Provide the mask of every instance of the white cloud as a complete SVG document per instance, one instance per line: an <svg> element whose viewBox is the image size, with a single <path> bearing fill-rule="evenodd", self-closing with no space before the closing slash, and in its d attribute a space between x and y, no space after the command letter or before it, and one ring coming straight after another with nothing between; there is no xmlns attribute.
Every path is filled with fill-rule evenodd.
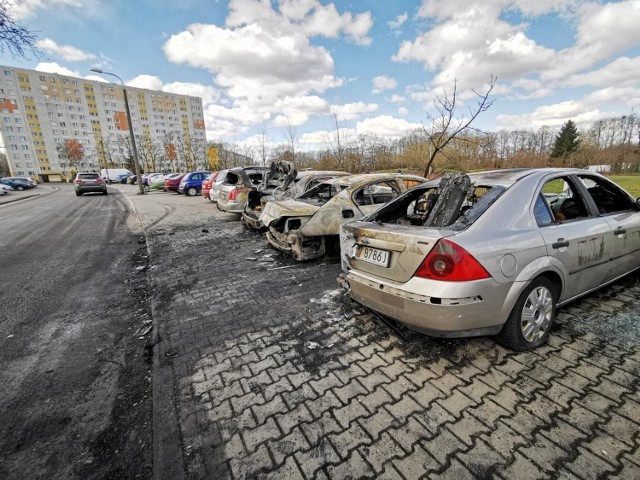
<svg viewBox="0 0 640 480"><path fill-rule="evenodd" d="M590 93L584 97L584 101L588 104L594 105L611 104L621 104L631 108L640 106L640 88L629 86L624 86L622 87L607 87Z"/></svg>
<svg viewBox="0 0 640 480"><path fill-rule="evenodd" d="M36 41L36 47L48 53L59 57L64 60L72 62L93 60L97 58L97 56L91 53L83 51L75 47L67 45L59 45L54 41L48 38Z"/></svg>
<svg viewBox="0 0 640 480"><path fill-rule="evenodd" d="M96 0L8 0L9 10L14 18L18 21L33 15L37 12L43 10L57 8L72 7L76 9L82 9L95 4Z"/></svg>
<svg viewBox="0 0 640 480"><path fill-rule="evenodd" d="M502 127L507 129L528 128L538 128L544 126L560 126L569 119L579 124L586 124L611 115L609 112L604 112L584 101L574 101L572 100L544 106L537 108L532 112L519 115L498 115L497 120Z"/></svg>
<svg viewBox="0 0 640 480"><path fill-rule="evenodd" d="M418 124L405 121L407 120L395 118L387 115L382 115L373 118L369 118L357 123L356 130L359 135L364 135L371 134L390 139L398 139L406 135L413 130L422 127Z"/></svg>
<svg viewBox="0 0 640 480"><path fill-rule="evenodd" d="M408 16L407 12L404 12L404 13L398 16L392 21L387 22L387 27L388 25L391 30L397 30L408 20Z"/></svg>
<svg viewBox="0 0 640 480"><path fill-rule="evenodd" d="M411 113L410 112L406 107L402 107L398 108L398 115L401 116L407 116Z"/></svg>
<svg viewBox="0 0 640 480"><path fill-rule="evenodd" d="M199 97L201 97L203 101L203 105L207 105L219 101L221 97L221 93L212 86L209 86L196 83L180 82L172 82L162 86L162 91L178 94Z"/></svg>
<svg viewBox="0 0 640 480"><path fill-rule="evenodd" d="M620 86L632 86L638 84L638 72L640 72L640 57L631 58L627 57L621 57L599 69L585 73L574 75L567 79L564 83L571 86L580 86L585 85L601 87L613 85Z"/></svg>
<svg viewBox="0 0 640 480"><path fill-rule="evenodd" d="M127 81L126 85L137 88L140 88L152 90L161 90L163 85L161 79L156 76L144 74L139 75L132 79Z"/></svg>
<svg viewBox="0 0 640 480"><path fill-rule="evenodd" d="M393 78L389 76L384 75L374 77L372 81L373 85L373 89L371 93L376 94L380 93L386 90L392 90L397 88L398 82Z"/></svg>
<svg viewBox="0 0 640 480"><path fill-rule="evenodd" d="M78 77L83 78L83 76L77 71L73 71L65 67L60 66L58 63L52 62L39 62L34 68L35 70L50 73L56 73L61 75Z"/></svg>
<svg viewBox="0 0 640 480"><path fill-rule="evenodd" d="M331 105L331 112L337 116L339 121L346 120L353 120L359 118L363 115L377 111L379 107L377 104L373 103L355 102L356 103L351 103L339 105Z"/></svg>
<svg viewBox="0 0 640 480"><path fill-rule="evenodd" d="M394 104L401 104L406 103L407 100L406 97L400 95L394 94L387 100L390 102Z"/></svg>
<svg viewBox="0 0 640 480"><path fill-rule="evenodd" d="M357 140L357 133L355 129L349 128L339 128L337 132L334 130L320 130L303 134L300 139L300 143L310 146L326 148L337 145L337 135L339 132L340 142L344 145L350 142Z"/></svg>

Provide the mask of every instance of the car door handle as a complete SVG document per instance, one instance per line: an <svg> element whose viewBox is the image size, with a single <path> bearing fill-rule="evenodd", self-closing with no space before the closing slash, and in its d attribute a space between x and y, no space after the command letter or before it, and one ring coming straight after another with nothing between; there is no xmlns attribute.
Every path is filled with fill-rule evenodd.
<svg viewBox="0 0 640 480"><path fill-rule="evenodd" d="M622 227L618 227L614 232L614 235L622 235L627 233L627 230Z"/></svg>
<svg viewBox="0 0 640 480"><path fill-rule="evenodd" d="M569 246L569 241L568 241L563 238L559 238L556 242L552 244L552 248L554 249L558 249Z"/></svg>

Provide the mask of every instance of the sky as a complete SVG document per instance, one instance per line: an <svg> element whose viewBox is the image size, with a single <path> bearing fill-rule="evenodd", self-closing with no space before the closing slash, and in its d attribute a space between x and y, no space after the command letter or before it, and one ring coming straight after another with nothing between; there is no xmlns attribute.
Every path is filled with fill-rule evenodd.
<svg viewBox="0 0 640 480"><path fill-rule="evenodd" d="M640 107L640 0L606 1L558 0L353 0L349 1L303 0L10 0L13 18L35 31L45 58L13 59L5 53L0 64L100 80L90 69L96 67L118 74L130 86L203 97L207 139L253 147L264 137L272 145L289 142L293 136L301 149L324 148L339 128L343 139L372 134L389 140L400 138L415 128L428 128L435 102L456 90L459 119L469 115L478 98L476 94L486 92L492 78L498 79L489 97L493 105L473 123L481 130L557 128L569 119L584 127L599 119L636 113Z"/></svg>

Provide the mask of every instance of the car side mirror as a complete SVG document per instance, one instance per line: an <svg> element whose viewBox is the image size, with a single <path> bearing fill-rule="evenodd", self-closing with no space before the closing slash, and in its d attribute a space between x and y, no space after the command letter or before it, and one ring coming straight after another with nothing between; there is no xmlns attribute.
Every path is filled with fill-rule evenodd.
<svg viewBox="0 0 640 480"><path fill-rule="evenodd" d="M354 216L354 211L350 209L346 209L342 211L342 217L345 218L353 218Z"/></svg>

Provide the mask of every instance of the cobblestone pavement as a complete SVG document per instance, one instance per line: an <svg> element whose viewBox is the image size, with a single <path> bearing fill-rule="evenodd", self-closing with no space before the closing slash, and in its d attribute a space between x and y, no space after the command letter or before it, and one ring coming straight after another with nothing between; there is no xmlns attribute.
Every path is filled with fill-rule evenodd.
<svg viewBox="0 0 640 480"><path fill-rule="evenodd" d="M506 350L487 338L450 341L431 339L383 322L353 303L336 285L340 264L324 261L298 264L270 249L260 235L246 231L234 217L222 213L202 199L159 194L134 199L146 225L155 289L155 318L160 334L161 368L168 368L178 425L176 440L179 467L187 478L343 479L369 477L393 479L440 478L640 478L640 345L640 275L636 275L561 310L548 346L524 354Z"/></svg>

